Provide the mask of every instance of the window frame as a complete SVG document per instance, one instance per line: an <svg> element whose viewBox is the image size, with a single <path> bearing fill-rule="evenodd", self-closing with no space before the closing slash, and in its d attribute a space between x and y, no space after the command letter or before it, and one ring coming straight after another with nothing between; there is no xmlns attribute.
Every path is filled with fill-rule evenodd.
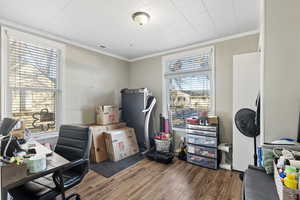
<svg viewBox="0 0 300 200"><path fill-rule="evenodd" d="M211 88L212 86L211 95L211 114L214 115L216 114L216 89L215 84L216 86L215 65L215 47L213 46L208 46L206 47L200 48L173 54L165 56L162 57L162 111L163 115L167 118L169 117L168 113L169 97L169 81L168 83L169 78L183 76L193 75L200 74L204 72L211 72ZM167 73L168 62L178 59L182 59L186 57L195 56L208 51L212 51L211 65L211 69L203 69L187 71L183 72ZM173 128L171 124L171 129L177 131L185 132L186 130L187 129L179 128Z"/></svg>
<svg viewBox="0 0 300 200"><path fill-rule="evenodd" d="M55 115L56 131L43 131L35 133L34 136L36 136L47 133L53 133L57 132L60 125L64 123L65 119L63 110L65 99L63 91L65 87L63 83L64 78L65 58L65 48L66 48L65 44L59 43L55 41L47 39L41 36L34 35L29 33L13 29L1 25L1 69L0 67L1 73L1 96L0 100L1 108L1 120L6 117L11 117L9 113L10 109L11 102L8 97L8 70L9 64L8 59L8 48L9 36L40 46L50 48L56 48L59 52L59 60L57 70L57 86L56 90L57 95L56 102L56 111Z"/></svg>

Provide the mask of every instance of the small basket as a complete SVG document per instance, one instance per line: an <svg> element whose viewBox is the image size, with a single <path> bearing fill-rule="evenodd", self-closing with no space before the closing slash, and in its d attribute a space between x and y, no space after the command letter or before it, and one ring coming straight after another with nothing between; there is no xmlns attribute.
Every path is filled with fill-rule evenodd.
<svg viewBox="0 0 300 200"><path fill-rule="evenodd" d="M155 139L156 151L163 152L168 152L170 151L171 139L167 139L163 140Z"/></svg>
<svg viewBox="0 0 300 200"><path fill-rule="evenodd" d="M279 173L275 162L273 162L274 170L274 178L277 191L278 195L280 200L296 200L299 198L296 196L300 195L300 190L296 189L292 189L285 186L284 185L280 180Z"/></svg>

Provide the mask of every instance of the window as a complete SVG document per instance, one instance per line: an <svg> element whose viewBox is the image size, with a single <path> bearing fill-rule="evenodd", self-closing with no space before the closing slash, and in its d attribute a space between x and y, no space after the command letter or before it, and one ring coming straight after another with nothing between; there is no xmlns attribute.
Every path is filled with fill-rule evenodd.
<svg viewBox="0 0 300 200"><path fill-rule="evenodd" d="M187 118L199 116L201 112L206 111L210 115L214 115L214 48L212 47L202 49L169 56L163 57L164 73L165 89L166 93L165 98L165 114L167 114L171 122L172 129L183 129L186 127L185 120Z"/></svg>
<svg viewBox="0 0 300 200"><path fill-rule="evenodd" d="M18 119L24 123L25 127L30 129L34 133L51 131L55 131L59 124L61 118L60 114L61 102L61 92L60 81L62 64L64 49L63 45L41 38L7 28L2 28L2 54L3 58L1 70L2 77L1 82L1 109L2 117L10 117Z"/></svg>

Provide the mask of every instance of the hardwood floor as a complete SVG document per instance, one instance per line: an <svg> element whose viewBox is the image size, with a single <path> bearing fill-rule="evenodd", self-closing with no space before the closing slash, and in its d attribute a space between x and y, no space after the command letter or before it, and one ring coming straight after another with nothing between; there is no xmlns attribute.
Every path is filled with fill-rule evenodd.
<svg viewBox="0 0 300 200"><path fill-rule="evenodd" d="M145 159L110 178L106 178L92 171L87 174L83 182L72 190L69 192L76 192L80 194L83 200L148 200L240 200L241 184L238 173L222 170L212 170L193 165L186 162L177 160L172 165L165 165Z"/></svg>

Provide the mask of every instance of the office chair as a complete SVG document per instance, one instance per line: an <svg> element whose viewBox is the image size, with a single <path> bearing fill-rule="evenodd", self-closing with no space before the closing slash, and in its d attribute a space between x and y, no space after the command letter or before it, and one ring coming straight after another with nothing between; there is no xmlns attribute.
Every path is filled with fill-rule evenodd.
<svg viewBox="0 0 300 200"><path fill-rule="evenodd" d="M71 164L67 167L63 169L62 175L56 171L52 176L53 181L49 180L49 177L41 178L30 182L16 188L12 189L8 191L14 200L54 200L58 196L62 194L62 200L68 200L74 197L76 200L80 200L80 195L75 193L65 197L64 191L65 191L79 184L83 179L89 169L89 155L91 144L91 134L88 127L81 127L68 125L64 125L60 127L58 140L54 152L71 161Z"/></svg>
<svg viewBox="0 0 300 200"><path fill-rule="evenodd" d="M19 121L11 118L4 118L1 124L0 129L0 134L4 136L7 136L10 132L15 126L18 122Z"/></svg>

